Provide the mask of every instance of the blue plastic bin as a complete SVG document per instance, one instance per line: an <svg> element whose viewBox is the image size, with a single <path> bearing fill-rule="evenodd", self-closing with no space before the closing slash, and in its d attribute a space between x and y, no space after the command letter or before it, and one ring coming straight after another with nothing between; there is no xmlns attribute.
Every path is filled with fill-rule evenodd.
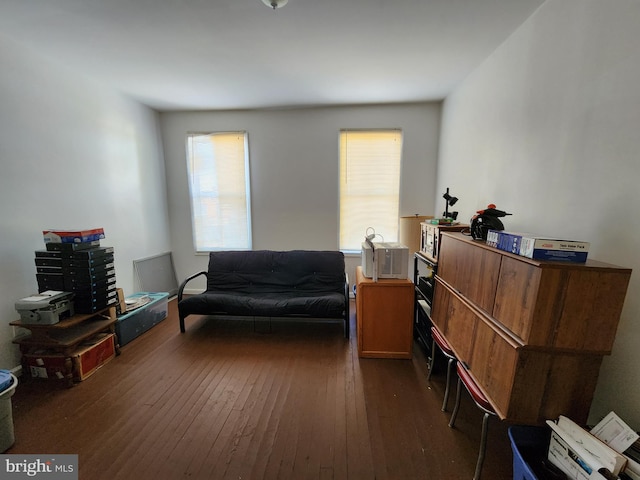
<svg viewBox="0 0 640 480"><path fill-rule="evenodd" d="M17 386L18 382L17 378L13 374L9 373L11 384L6 388L0 392L0 453L7 451L15 442L14 430L11 399Z"/></svg>
<svg viewBox="0 0 640 480"><path fill-rule="evenodd" d="M513 480L539 480L531 466L534 465L541 465L542 460L546 458L549 444L550 433L548 428L542 427L514 425L508 428L508 434L512 445L513 455Z"/></svg>
<svg viewBox="0 0 640 480"><path fill-rule="evenodd" d="M13 377L9 370L2 369L1 371L0 369L0 392L1 392L10 387L12 383L12 379Z"/></svg>

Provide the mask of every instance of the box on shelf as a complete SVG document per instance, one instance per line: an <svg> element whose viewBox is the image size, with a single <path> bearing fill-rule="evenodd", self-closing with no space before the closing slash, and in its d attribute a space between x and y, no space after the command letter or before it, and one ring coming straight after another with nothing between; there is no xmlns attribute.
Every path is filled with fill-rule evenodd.
<svg viewBox="0 0 640 480"><path fill-rule="evenodd" d="M555 239L524 233L494 230L489 230L486 241L487 245L512 253L525 257L538 260L565 261L584 263L587 259L590 244L586 242L570 240Z"/></svg>
<svg viewBox="0 0 640 480"><path fill-rule="evenodd" d="M105 238L104 232L103 228L94 228L96 229L80 230L43 230L44 243L81 243L98 241Z"/></svg>
<svg viewBox="0 0 640 480"><path fill-rule="evenodd" d="M39 352L23 354L23 365L27 367L32 377L37 378L45 378L64 379L66 368L67 358L72 362L74 380L83 381L115 356L115 339L113 334L102 333L83 343L69 356L58 353L51 353L46 350Z"/></svg>
<svg viewBox="0 0 640 480"><path fill-rule="evenodd" d="M522 238L529 234L524 233L505 231L489 229L486 241L487 245L497 248L500 250L516 254L520 254L520 250Z"/></svg>
<svg viewBox="0 0 640 480"><path fill-rule="evenodd" d="M168 298L169 294L166 292L140 292L125 298L125 304L129 306L135 306L137 303L142 305L118 317L115 328L119 341L120 346L123 346L147 331L167 317L168 307Z"/></svg>
<svg viewBox="0 0 640 480"><path fill-rule="evenodd" d="M519 254L525 257L542 260L556 260L578 262L586 262L590 244L586 242L556 239L549 239L541 237L523 237L521 241Z"/></svg>

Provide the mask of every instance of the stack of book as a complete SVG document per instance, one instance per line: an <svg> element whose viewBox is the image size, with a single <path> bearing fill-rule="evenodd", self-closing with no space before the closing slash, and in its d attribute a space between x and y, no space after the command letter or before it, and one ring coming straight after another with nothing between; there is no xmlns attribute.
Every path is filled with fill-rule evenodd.
<svg viewBox="0 0 640 480"><path fill-rule="evenodd" d="M513 232L494 230L489 230L486 242L489 245L499 249L505 251L529 258L540 260L548 260L577 262L581 263L586 262L590 245L588 242L558 239L524 233Z"/></svg>

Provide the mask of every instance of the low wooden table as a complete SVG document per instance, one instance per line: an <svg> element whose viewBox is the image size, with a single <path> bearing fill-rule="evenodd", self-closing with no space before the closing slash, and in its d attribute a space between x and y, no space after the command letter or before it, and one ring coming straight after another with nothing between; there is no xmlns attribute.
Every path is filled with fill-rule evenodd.
<svg viewBox="0 0 640 480"><path fill-rule="evenodd" d="M28 329L32 332L29 336L15 339L13 343L18 344L22 354L29 354L37 350L46 349L65 357L65 372L64 376L70 386L73 385L73 366L71 358L73 353L82 342L101 332L115 333L115 324L117 319L115 306L110 306L102 310L89 314L78 314L62 320L56 324L44 325L25 323L20 320L12 321L10 325ZM115 344L116 354L120 353L117 339Z"/></svg>

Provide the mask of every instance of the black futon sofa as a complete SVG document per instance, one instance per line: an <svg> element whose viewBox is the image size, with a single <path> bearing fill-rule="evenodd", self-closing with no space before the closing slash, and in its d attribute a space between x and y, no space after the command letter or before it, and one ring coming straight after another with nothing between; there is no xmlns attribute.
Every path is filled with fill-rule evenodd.
<svg viewBox="0 0 640 480"><path fill-rule="evenodd" d="M349 338L349 288L343 253L338 251L318 251L302 250L282 251L260 250L256 251L219 251L210 253L208 270L197 273L184 280L178 289L178 307L181 332L185 333L185 318L190 314L237 316L343 319L345 338ZM206 276L207 286L203 293L182 297L186 283L201 275Z"/></svg>

